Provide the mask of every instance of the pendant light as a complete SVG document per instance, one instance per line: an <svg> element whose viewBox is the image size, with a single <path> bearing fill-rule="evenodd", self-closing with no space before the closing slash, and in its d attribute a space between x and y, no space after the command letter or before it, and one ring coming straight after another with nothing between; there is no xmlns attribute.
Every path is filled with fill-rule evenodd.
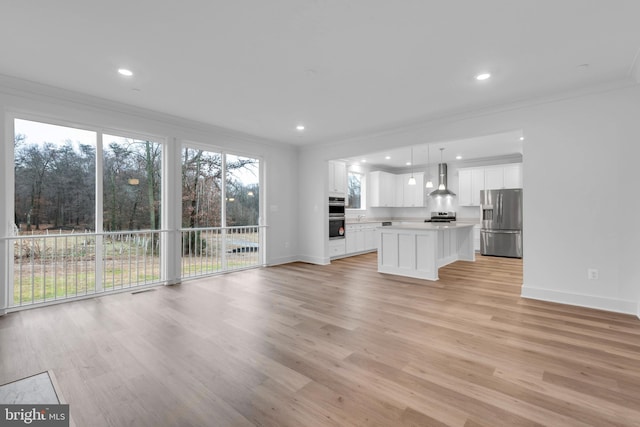
<svg viewBox="0 0 640 427"><path fill-rule="evenodd" d="M412 185L410 186L416 185L416 180L413 175L413 147L411 147L411 175L408 181L408 185Z"/></svg>
<svg viewBox="0 0 640 427"><path fill-rule="evenodd" d="M433 188L433 183L430 176L430 165L429 167L430 161L430 154L429 145L427 145L427 181L425 187L428 188Z"/></svg>
<svg viewBox="0 0 640 427"><path fill-rule="evenodd" d="M446 188L444 184L444 173L441 172L440 175L440 183L438 189L439 190L445 190ZM444 148L440 148L441 160L440 162L442 165L443 161L443 152Z"/></svg>

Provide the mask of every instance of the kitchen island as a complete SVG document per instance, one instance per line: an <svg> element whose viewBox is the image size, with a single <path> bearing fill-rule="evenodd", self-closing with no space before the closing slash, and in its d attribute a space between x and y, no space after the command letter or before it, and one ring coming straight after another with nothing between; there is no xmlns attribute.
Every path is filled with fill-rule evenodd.
<svg viewBox="0 0 640 427"><path fill-rule="evenodd" d="M475 255L473 237L473 224L403 223L396 225L377 227L378 259L378 272L431 280L438 280L438 268L459 260L470 261L475 261Z"/></svg>

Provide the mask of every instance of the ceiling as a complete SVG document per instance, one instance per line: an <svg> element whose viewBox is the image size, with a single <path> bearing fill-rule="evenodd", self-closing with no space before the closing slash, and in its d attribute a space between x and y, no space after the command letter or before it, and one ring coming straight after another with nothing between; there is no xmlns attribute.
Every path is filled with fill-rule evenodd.
<svg viewBox="0 0 640 427"><path fill-rule="evenodd" d="M640 2L636 0L587 1L583 0L538 0L534 1L488 0L435 1L337 0L189 0L178 2L149 0L94 2L79 0L3 1L0 24L0 74L51 85L281 141L300 145L324 142L378 131L441 116L624 79L629 79L640 44ZM481 83L473 78L479 72L491 72L492 78ZM123 66L135 74L127 78L115 73ZM303 133L294 129L299 123L307 126Z"/></svg>
<svg viewBox="0 0 640 427"><path fill-rule="evenodd" d="M379 169L411 169L411 164L417 169L428 164L433 165L441 162L448 163L466 163L483 159L492 159L522 156L523 152L524 139L521 130L473 138L435 143L415 145L411 147L395 148L380 152L365 154L356 157L341 159L352 165L365 165ZM413 163L411 157L413 153Z"/></svg>

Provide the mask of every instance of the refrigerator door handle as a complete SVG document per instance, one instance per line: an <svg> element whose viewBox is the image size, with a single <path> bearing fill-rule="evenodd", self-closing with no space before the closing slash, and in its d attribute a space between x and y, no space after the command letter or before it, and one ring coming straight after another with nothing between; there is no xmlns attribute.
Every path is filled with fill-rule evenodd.
<svg viewBox="0 0 640 427"><path fill-rule="evenodd" d="M481 231L485 233L502 234L519 234L523 231L519 230L494 230L482 229Z"/></svg>

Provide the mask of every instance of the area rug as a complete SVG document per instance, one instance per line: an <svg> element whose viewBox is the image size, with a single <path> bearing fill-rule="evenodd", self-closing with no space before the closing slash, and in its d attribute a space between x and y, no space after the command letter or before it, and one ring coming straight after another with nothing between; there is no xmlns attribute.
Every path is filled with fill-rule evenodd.
<svg viewBox="0 0 640 427"><path fill-rule="evenodd" d="M0 386L0 404L57 404L62 403L59 394L56 390L52 376L48 371L41 373L15 381Z"/></svg>

